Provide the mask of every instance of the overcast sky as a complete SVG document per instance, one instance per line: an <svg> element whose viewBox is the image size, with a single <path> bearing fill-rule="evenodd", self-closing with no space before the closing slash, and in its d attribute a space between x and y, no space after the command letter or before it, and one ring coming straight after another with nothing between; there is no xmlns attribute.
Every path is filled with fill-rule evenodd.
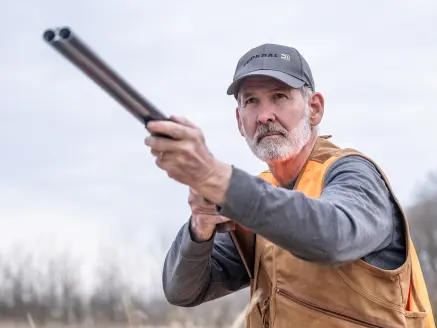
<svg viewBox="0 0 437 328"><path fill-rule="evenodd" d="M0 248L5 254L15 244L50 254L65 249L90 265L101 247L118 249L126 270L135 282L145 283L152 271L158 280L165 251L182 224L188 219L187 188L170 179L157 167L143 142L147 134L142 126L120 106L62 57L41 40L45 28L68 25L107 62L166 113L186 116L204 129L209 147L216 157L256 174L266 167L253 156L238 132L235 120L235 100L225 94L238 60L249 49L264 43L277 43L296 47L308 61L313 73L317 90L324 94L326 103L321 133L333 135L333 141L343 147L352 147L362 151L379 163L390 179L398 197L406 205L413 200L415 189L437 165L437 141L435 128L437 93L437 2L430 0L402 1L289 1L167 1L114 0L74 1L1 1L0 34L2 45L0 56Z"/></svg>

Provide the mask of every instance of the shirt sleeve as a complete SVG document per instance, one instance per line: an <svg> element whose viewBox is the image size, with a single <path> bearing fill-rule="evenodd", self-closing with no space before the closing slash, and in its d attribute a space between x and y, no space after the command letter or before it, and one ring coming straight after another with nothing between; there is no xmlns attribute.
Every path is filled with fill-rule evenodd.
<svg viewBox="0 0 437 328"><path fill-rule="evenodd" d="M389 191L384 181L372 163L359 156L349 156L338 160L328 170L323 191L319 198L310 198L298 191L275 187L260 178L251 175L237 168L233 168L230 185L227 191L225 204L221 204L220 214L239 223L302 259L322 264L338 265L361 258L365 255L383 248L388 245L393 232L392 205Z"/></svg>
<svg viewBox="0 0 437 328"><path fill-rule="evenodd" d="M216 233L210 240L200 243L193 241L190 231L190 222L187 222L180 230L168 252L165 261L162 275L164 292L166 299L172 304L185 307L190 307L198 305L204 302L216 299L229 294L245 287L249 286L249 278L242 261L228 233Z"/></svg>

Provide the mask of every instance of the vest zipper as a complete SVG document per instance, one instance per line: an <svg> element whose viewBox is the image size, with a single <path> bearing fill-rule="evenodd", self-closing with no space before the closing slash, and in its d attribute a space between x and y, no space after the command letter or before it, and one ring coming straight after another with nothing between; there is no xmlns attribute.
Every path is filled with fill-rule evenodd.
<svg viewBox="0 0 437 328"><path fill-rule="evenodd" d="M336 317L343 320L365 327L374 328L386 328L386 327L370 323L360 320L354 318L347 315L330 310L325 309L306 301L304 301L298 298L291 293L280 288L276 288L276 292L281 295L305 307L324 314L329 316Z"/></svg>

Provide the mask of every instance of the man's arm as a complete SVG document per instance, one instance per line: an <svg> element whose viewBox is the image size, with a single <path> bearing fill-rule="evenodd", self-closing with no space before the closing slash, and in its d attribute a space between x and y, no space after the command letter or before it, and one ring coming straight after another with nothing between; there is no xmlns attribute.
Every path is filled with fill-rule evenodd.
<svg viewBox="0 0 437 328"><path fill-rule="evenodd" d="M339 160L329 169L321 197L317 199L309 198L300 192L276 187L261 179L250 175L234 167L225 200L221 207L220 214L234 220L302 259L322 264L337 265L358 259L370 253L383 248L389 244L393 231L393 212L389 191L376 169L369 161L357 156L351 156Z"/></svg>
<svg viewBox="0 0 437 328"><path fill-rule="evenodd" d="M371 163L361 157L351 156L337 161L327 172L323 193L319 199L311 199L299 192L271 186L270 183L234 168L224 204L220 214L232 219L303 259L314 262L335 265L355 260L387 246L391 240L393 227L392 219L393 215L389 192L379 174ZM214 240L199 244L192 241L187 223L180 231L167 256L164 269L164 290L169 301L174 304L182 306L193 306L224 295L248 284L248 278L240 258L228 234L216 234Z"/></svg>
<svg viewBox="0 0 437 328"><path fill-rule="evenodd" d="M180 230L167 255L165 260L163 274L163 286L165 295L168 301L175 305L187 307L194 306L221 297L245 287L249 285L249 278L236 249L228 233L216 233L209 241L198 243L193 241L190 231L190 222L187 222Z"/></svg>

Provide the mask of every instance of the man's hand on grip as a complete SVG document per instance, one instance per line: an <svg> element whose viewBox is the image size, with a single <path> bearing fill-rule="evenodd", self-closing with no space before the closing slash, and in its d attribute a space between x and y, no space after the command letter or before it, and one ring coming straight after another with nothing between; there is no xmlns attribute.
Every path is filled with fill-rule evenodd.
<svg viewBox="0 0 437 328"><path fill-rule="evenodd" d="M192 216L190 228L193 239L197 242L201 242L209 240L213 235L217 224L230 221L230 219L223 217L218 214L216 209L216 205L204 199L204 198L191 188L190 190L188 202L191 208Z"/></svg>

